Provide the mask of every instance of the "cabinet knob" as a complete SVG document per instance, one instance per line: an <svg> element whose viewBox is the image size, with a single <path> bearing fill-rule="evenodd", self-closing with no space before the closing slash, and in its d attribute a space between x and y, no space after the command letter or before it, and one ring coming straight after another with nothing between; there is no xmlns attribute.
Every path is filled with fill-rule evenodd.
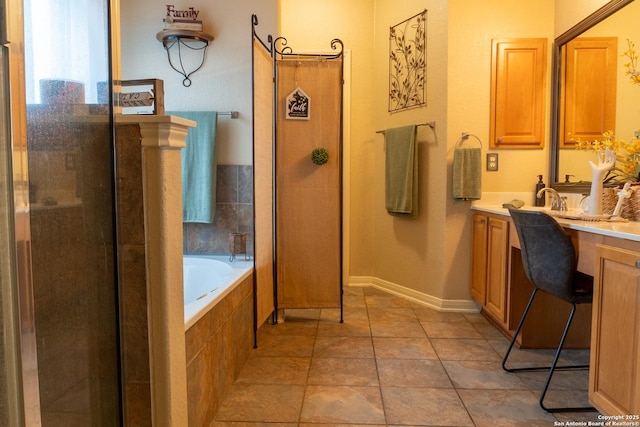
<svg viewBox="0 0 640 427"><path fill-rule="evenodd" d="M640 259L636 259L635 263L635 267L638 268L640 268Z"/></svg>

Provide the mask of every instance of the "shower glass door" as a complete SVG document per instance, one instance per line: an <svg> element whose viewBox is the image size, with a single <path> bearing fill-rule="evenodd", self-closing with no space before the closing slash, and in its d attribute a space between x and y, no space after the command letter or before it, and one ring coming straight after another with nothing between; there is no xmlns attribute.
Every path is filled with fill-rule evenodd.
<svg viewBox="0 0 640 427"><path fill-rule="evenodd" d="M113 124L110 98L109 0L24 0L25 85L27 138L29 220L31 244L31 290L21 289L21 304L31 304L34 319L40 416L43 426L112 426L121 424L119 365L117 293L115 266Z"/></svg>

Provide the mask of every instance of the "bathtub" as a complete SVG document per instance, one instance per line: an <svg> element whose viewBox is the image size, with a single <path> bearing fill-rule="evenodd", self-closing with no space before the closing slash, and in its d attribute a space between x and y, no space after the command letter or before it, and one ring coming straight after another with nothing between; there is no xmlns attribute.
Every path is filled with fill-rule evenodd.
<svg viewBox="0 0 640 427"><path fill-rule="evenodd" d="M184 310L185 331L193 325L219 301L229 293L251 273L254 265L253 261L235 260L229 263L229 256L213 256L185 255L183 260Z"/></svg>

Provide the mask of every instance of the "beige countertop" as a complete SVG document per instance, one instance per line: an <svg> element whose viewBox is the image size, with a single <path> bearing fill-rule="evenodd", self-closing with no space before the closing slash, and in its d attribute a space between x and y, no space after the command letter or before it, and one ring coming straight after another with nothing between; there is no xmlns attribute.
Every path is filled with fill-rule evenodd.
<svg viewBox="0 0 640 427"><path fill-rule="evenodd" d="M597 234L640 242L640 222L632 221L627 222L597 221L597 222L556 217L556 220L564 227L585 232ZM500 215L509 216L508 210L497 204L490 204L474 203L471 210L496 214ZM525 205L521 210L542 210L549 212L549 208L543 208Z"/></svg>

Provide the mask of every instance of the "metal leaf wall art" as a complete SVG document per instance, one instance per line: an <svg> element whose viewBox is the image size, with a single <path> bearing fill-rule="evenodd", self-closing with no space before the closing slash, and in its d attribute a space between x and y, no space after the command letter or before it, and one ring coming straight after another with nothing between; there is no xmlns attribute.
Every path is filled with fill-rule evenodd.
<svg viewBox="0 0 640 427"><path fill-rule="evenodd" d="M420 106L426 104L425 93L426 69L426 24L427 10L424 11L390 28L389 55L389 103L388 110L392 112Z"/></svg>

